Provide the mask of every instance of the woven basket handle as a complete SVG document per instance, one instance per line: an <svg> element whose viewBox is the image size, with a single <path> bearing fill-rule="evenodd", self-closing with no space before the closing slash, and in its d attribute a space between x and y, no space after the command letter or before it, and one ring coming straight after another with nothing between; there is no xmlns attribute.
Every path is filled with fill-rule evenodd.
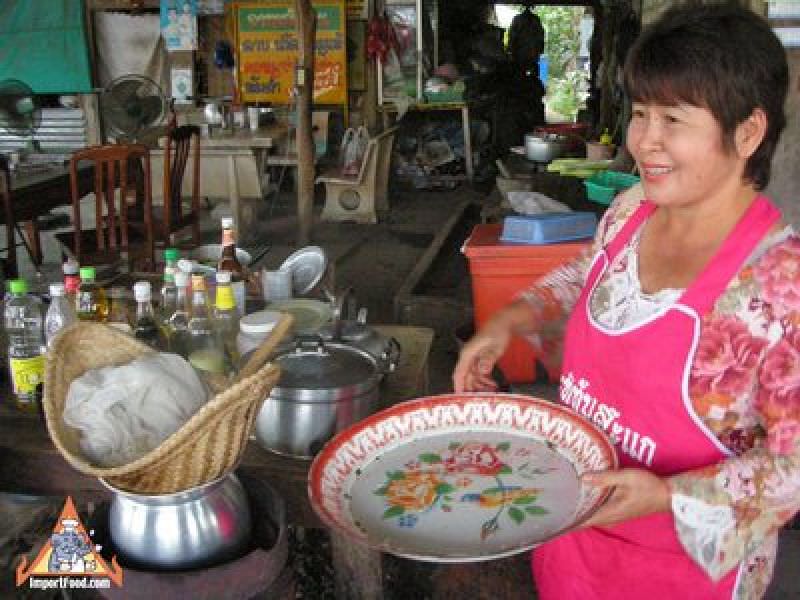
<svg viewBox="0 0 800 600"><path fill-rule="evenodd" d="M274 349L290 329L294 321L294 316L284 312L281 318L261 344L253 353L247 362L237 375L234 382L239 381L257 372L266 361Z"/></svg>

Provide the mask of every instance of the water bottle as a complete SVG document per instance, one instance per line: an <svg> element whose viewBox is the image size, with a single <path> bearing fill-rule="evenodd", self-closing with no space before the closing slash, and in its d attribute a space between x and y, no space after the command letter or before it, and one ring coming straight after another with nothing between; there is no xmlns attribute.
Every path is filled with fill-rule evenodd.
<svg viewBox="0 0 800 600"><path fill-rule="evenodd" d="M44 377L45 357L44 358L45 343L43 329L43 314L41 301L36 297L28 295L28 285L24 279L17 279L10 282L10 297L5 306L5 325L8 343L8 353L14 400L17 408L25 412L37 413L40 405Z"/></svg>
<svg viewBox="0 0 800 600"><path fill-rule="evenodd" d="M175 282L175 275L179 270L178 266L179 252L176 248L168 248L164 251L165 265L163 275L163 285L161 289L161 299L159 311L159 322L162 327L166 327L168 320L175 311L177 304L177 288Z"/></svg>
<svg viewBox="0 0 800 600"><path fill-rule="evenodd" d="M65 327L77 321L77 317L71 304L66 294L65 284L60 283L56 283L49 286L49 290L51 298L51 302L45 316L45 335L47 343L47 347L51 349L53 340L58 332Z"/></svg>

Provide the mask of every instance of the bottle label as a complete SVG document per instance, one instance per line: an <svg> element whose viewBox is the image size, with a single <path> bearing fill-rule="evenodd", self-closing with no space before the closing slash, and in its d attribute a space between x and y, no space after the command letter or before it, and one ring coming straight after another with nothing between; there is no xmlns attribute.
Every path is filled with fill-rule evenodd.
<svg viewBox="0 0 800 600"><path fill-rule="evenodd" d="M65 292L68 294L74 294L78 292L80 281L79 277L72 275L67 275L64 279Z"/></svg>
<svg viewBox="0 0 800 600"><path fill-rule="evenodd" d="M235 245L235 241L234 234L232 229L224 229L222 233L222 247L228 246Z"/></svg>
<svg viewBox="0 0 800 600"><path fill-rule="evenodd" d="M35 393L37 388L44 381L45 359L44 354L39 356L28 358L10 358L10 368L14 393L18 395L30 395Z"/></svg>
<svg viewBox="0 0 800 600"><path fill-rule="evenodd" d="M218 309L225 310L235 309L236 305L235 299L232 288L229 286L218 286L216 293L216 300L215 304Z"/></svg>

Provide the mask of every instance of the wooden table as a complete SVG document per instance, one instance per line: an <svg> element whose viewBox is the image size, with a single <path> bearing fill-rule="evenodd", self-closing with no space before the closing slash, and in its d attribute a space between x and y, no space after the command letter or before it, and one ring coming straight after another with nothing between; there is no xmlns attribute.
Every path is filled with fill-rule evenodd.
<svg viewBox="0 0 800 600"><path fill-rule="evenodd" d="M200 192L201 197L220 197L229 199L232 214L239 232L243 235L250 231L254 215L246 214L242 203L243 199L259 200L263 197L262 180L266 171L268 153L286 134L285 128L275 124L255 131L236 129L227 133L215 128L212 135L200 137L200 159L201 163ZM159 141L160 148L151 150L154 185L153 198L161 198L163 194L161 189L164 139ZM190 195L193 178L191 161L189 161L183 183L185 195Z"/></svg>
<svg viewBox="0 0 800 600"><path fill-rule="evenodd" d="M0 410L0 491L44 495L72 496L75 503L106 499L109 493L95 478L81 474L70 467L54 447L40 417L21 414L10 408L9 395L6 388ZM254 442L249 442L239 468L248 476L264 479L284 497L290 522L312 528L322 526L310 506L307 494L307 477L310 461L289 458L266 451ZM396 338L403 351L397 368L382 384L381 403L383 407L426 394L428 382L428 359L433 337L433 329L403 326L375 326L380 333ZM354 544L331 531L333 558L338 597L359 598L382 598L381 554Z"/></svg>
<svg viewBox="0 0 800 600"><path fill-rule="evenodd" d="M18 169L11 174L10 185L13 225L25 224L26 244L33 263L37 266L41 265L43 260L37 224L37 218L49 213L53 208L71 204L70 183L70 171L68 165L34 169ZM78 169L78 188L82 196L93 190L93 170L88 165ZM17 271L16 260L9 266L15 276ZM9 240L8 244L13 244L15 240ZM9 252L9 257L14 256Z"/></svg>

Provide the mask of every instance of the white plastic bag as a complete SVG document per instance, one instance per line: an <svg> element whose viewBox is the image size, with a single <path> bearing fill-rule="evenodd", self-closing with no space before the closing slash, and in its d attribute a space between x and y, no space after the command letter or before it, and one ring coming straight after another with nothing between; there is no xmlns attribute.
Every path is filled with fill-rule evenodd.
<svg viewBox="0 0 800 600"><path fill-rule="evenodd" d="M361 126L356 130L349 128L346 130L342 140L342 151L341 170L343 175L352 176L358 175L361 167L369 140L369 134L365 126Z"/></svg>

